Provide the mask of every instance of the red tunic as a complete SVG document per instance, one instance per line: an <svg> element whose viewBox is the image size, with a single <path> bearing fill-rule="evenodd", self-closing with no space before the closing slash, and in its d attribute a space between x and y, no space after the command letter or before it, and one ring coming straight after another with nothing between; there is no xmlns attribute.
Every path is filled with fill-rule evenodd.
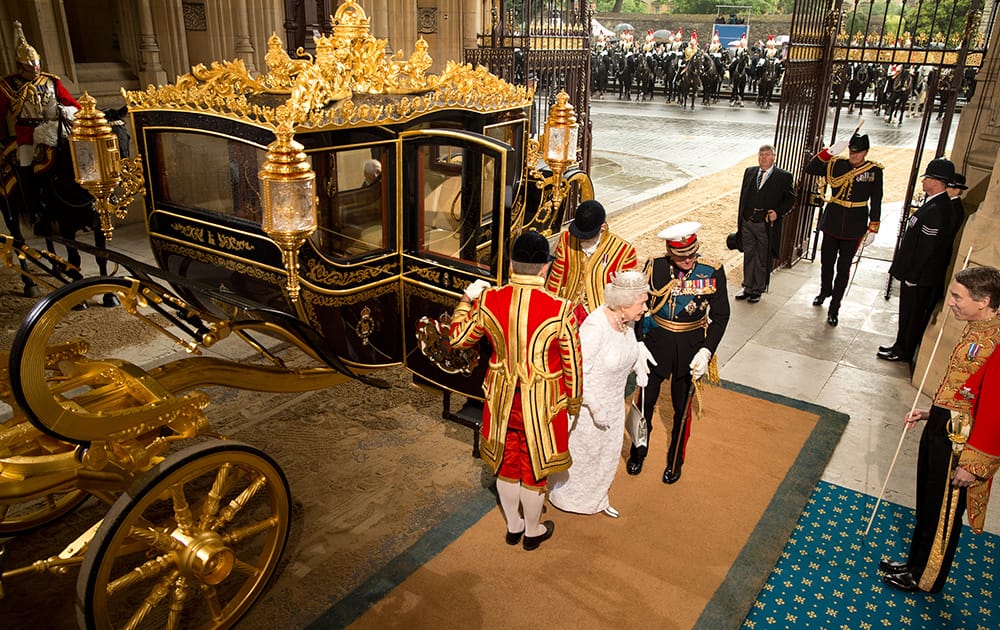
<svg viewBox="0 0 1000 630"><path fill-rule="evenodd" d="M603 233L594 253L588 257L580 246L580 239L565 231L560 236L556 249L555 258L545 285L548 291L581 307L577 312L578 322L582 322L586 315L604 303L604 288L617 272L637 268L637 257L635 248L628 242L607 231Z"/></svg>
<svg viewBox="0 0 1000 630"><path fill-rule="evenodd" d="M505 437L516 391L520 393L522 418L533 472L539 480L551 473L569 468L571 461L568 449L568 414L578 414L582 395L582 365L577 323L573 313L573 305L544 291L542 277L513 274L510 284L497 288L487 289L473 305L461 301L453 314L450 333L451 345L461 348L471 348L485 335L492 345L493 350L484 384L486 406L483 419L480 451L484 459L496 473L503 458Z"/></svg>

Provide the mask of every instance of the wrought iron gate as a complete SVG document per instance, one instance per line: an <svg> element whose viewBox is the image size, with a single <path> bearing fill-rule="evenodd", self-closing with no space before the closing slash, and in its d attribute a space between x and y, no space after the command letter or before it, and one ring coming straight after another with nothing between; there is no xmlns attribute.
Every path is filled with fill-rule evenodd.
<svg viewBox="0 0 1000 630"><path fill-rule="evenodd" d="M850 3L851 11L843 10L843 0L797 0L793 17L790 48L775 139L780 164L792 172L798 183L798 197L792 220L784 227L779 264L791 265L810 254L809 243L816 215L821 209L821 201L816 191L816 177L804 174L804 166L817 150L836 139L843 98L836 100L830 138L823 139L835 77L845 77L850 64L870 64L873 69L900 72L918 66L927 72L928 90L905 199L912 200L937 89L946 87L937 155L945 154L952 119L964 82L982 63L997 9L996 0L988 0L987 19L983 21L982 0L960 0L944 3L933 0L902 0L896 3ZM903 212L899 226L897 248L908 213Z"/></svg>

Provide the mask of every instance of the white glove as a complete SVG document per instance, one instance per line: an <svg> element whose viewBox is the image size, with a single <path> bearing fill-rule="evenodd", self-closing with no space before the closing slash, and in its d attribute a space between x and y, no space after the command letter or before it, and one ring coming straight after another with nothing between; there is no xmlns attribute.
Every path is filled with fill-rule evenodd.
<svg viewBox="0 0 1000 630"><path fill-rule="evenodd" d="M642 341L638 343L639 354L634 369L636 376L636 382L638 387L645 387L648 383L648 376L650 372L650 365L657 365L657 363L648 349Z"/></svg>
<svg viewBox="0 0 1000 630"><path fill-rule="evenodd" d="M474 301L479 298L483 291L491 286L490 283L482 279L477 279L468 286L465 291L465 295L470 298L470 300Z"/></svg>
<svg viewBox="0 0 1000 630"><path fill-rule="evenodd" d="M696 381L707 373L710 360L712 355L711 351L706 348L702 348L697 351L689 366L691 368L692 376Z"/></svg>
<svg viewBox="0 0 1000 630"><path fill-rule="evenodd" d="M863 247L866 247L870 245L874 242L876 236L876 232L868 231L863 239Z"/></svg>
<svg viewBox="0 0 1000 630"><path fill-rule="evenodd" d="M848 147L850 140L849 136L848 138L842 140L835 143L828 148L829 153L833 156L835 156L841 153Z"/></svg>

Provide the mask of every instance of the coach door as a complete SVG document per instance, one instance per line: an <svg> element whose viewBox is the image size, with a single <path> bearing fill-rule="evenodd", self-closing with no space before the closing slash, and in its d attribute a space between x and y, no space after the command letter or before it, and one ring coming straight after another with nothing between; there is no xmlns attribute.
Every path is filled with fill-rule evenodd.
<svg viewBox="0 0 1000 630"><path fill-rule="evenodd" d="M437 343L446 332L448 319L465 288L476 279L483 279L495 286L502 281L507 261L505 248L509 229L508 197L513 183L508 181L508 156L513 147L496 139L463 130L423 130L402 134L402 259L403 331L407 368L423 379L446 389L480 397L487 355L481 357L482 351L455 357L443 355Z"/></svg>

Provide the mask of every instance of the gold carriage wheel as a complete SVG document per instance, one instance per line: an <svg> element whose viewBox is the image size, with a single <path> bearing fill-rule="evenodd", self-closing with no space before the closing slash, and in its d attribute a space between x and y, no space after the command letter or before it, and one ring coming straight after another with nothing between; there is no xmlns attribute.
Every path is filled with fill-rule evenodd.
<svg viewBox="0 0 1000 630"><path fill-rule="evenodd" d="M16 336L11 349L11 364L17 366L11 377L23 399L19 401L33 422L38 428L59 439L77 443L106 439L108 435L123 431L143 422L152 421L164 413L173 402L134 400L112 409L88 409L86 404L80 405L80 391L63 392L74 379L49 379L50 375L46 368L46 358L53 338L59 326L77 305L108 294L116 294L124 307L135 302L141 287L138 280L118 278L91 278L61 288L45 297L29 314ZM94 374L98 374L109 365L93 362L88 369ZM72 402L63 402L68 395L76 396Z"/></svg>
<svg viewBox="0 0 1000 630"><path fill-rule="evenodd" d="M238 442L212 440L177 452L146 473L112 506L90 544L77 581L77 619L82 628L227 628L236 623L262 593L278 565L288 536L290 516L290 493L285 476L274 460L254 447Z"/></svg>
<svg viewBox="0 0 1000 630"><path fill-rule="evenodd" d="M88 498L89 494L81 490L72 489L60 492L52 492L37 498L16 503L0 504L0 536L10 536L24 533L49 523L74 510Z"/></svg>

